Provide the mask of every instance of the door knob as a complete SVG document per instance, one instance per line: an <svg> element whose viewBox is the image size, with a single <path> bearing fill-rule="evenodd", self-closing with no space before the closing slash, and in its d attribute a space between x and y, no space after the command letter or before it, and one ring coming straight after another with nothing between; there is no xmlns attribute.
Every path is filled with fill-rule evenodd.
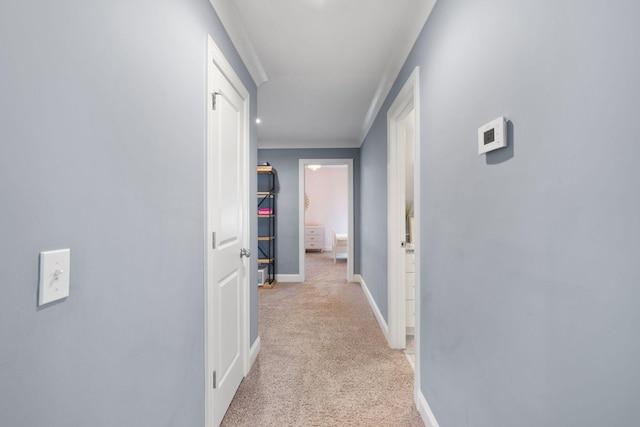
<svg viewBox="0 0 640 427"><path fill-rule="evenodd" d="M240 251L240 256L243 257L250 257L251 253L249 249L243 248Z"/></svg>

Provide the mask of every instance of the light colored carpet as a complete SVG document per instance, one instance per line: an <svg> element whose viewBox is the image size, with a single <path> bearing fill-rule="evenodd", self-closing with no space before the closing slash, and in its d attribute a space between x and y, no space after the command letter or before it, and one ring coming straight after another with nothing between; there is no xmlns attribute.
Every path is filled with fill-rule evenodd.
<svg viewBox="0 0 640 427"><path fill-rule="evenodd" d="M403 351L390 350L360 286L346 281L346 261L339 261L334 265L331 253L308 253L307 258L307 281L303 283L278 283L274 289L259 289L259 326L261 341L261 351L250 373L243 381L221 425L223 426L424 426L413 402L413 372Z"/></svg>

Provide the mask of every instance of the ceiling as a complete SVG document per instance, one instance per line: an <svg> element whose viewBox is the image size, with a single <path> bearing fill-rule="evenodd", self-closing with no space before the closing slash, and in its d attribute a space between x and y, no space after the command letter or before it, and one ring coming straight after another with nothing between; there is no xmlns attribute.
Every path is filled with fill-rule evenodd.
<svg viewBox="0 0 640 427"><path fill-rule="evenodd" d="M436 1L437 0L210 0L258 87L258 144L259 148L299 148L356 147L360 146Z"/></svg>

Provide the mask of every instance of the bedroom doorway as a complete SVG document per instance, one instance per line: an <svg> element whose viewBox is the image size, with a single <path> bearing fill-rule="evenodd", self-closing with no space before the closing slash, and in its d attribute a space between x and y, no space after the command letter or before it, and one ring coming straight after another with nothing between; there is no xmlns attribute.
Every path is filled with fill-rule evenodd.
<svg viewBox="0 0 640 427"><path fill-rule="evenodd" d="M350 282L354 280L353 256L354 252L353 241L353 159L299 159L299 179L300 199L299 216L299 260L301 281L307 279L306 266L307 250L314 259L320 257L330 259L335 263L346 263L346 279Z"/></svg>
<svg viewBox="0 0 640 427"><path fill-rule="evenodd" d="M348 169L346 165L321 165L305 165L305 269L308 279L313 279L314 274L310 271L310 265L318 266L322 265L327 266L326 262L318 262L332 260L334 265L346 264L348 257L347 251L348 237L347 229L348 225ZM346 280L346 269L341 274L337 272L337 279Z"/></svg>

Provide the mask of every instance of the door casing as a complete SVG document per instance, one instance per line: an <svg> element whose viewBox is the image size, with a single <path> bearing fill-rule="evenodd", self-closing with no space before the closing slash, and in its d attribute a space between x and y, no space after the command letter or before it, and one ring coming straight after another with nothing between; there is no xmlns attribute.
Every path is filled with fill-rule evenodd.
<svg viewBox="0 0 640 427"><path fill-rule="evenodd" d="M414 169L414 231L415 235L414 250L416 262L415 277L415 326L414 330L416 349L415 380L414 378L416 398L420 389L420 327L421 275L420 262L421 250L420 227L421 210L420 195L421 170L420 163L420 104L419 67L416 67L407 80L389 109L387 115L388 134L387 143L387 172L388 256L388 295L389 345L396 350L406 348L405 261L405 249L400 243L405 240L404 221L404 206L401 202L404 198L404 153L405 147L403 122L409 114L415 114L414 153L415 162Z"/></svg>

